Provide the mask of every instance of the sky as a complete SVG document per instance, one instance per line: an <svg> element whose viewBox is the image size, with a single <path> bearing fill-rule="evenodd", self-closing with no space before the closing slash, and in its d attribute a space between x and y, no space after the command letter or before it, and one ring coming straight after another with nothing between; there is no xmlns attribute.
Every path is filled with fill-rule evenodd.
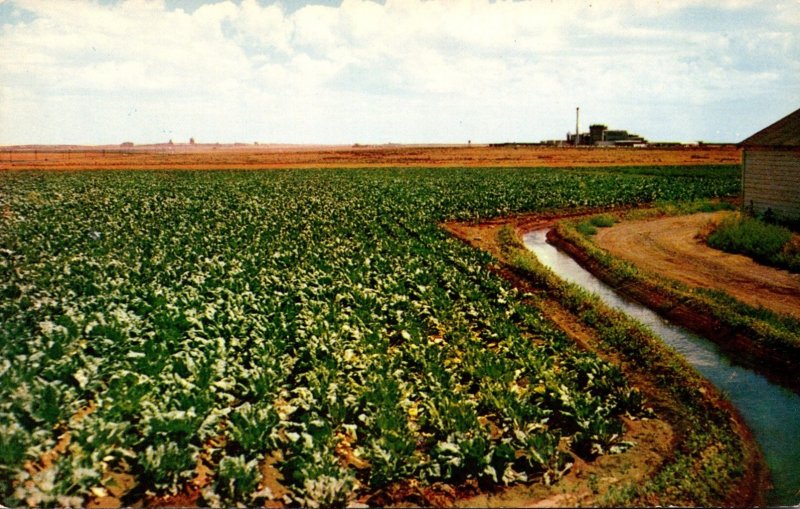
<svg viewBox="0 0 800 509"><path fill-rule="evenodd" d="M562 138L575 128L575 107L580 107L581 132L594 122L637 133L652 141L738 142L800 107L800 0L519 0L307 0L0 0L0 145L33 144L94 144L187 142L191 136L199 143L294 143L305 144L454 143L527 142Z"/></svg>

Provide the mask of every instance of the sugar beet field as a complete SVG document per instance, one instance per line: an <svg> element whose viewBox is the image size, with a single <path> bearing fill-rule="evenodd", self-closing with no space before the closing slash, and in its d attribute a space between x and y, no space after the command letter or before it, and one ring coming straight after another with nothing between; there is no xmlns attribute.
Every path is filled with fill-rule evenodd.
<svg viewBox="0 0 800 509"><path fill-rule="evenodd" d="M534 481L555 482L573 463L563 447L584 458L623 450L621 416L643 414L646 403L615 366L576 346L504 280L490 271L491 258L445 233L437 224L447 219L480 219L525 212L734 195L740 183L734 167L658 170L448 169L141 172L7 173L0 175L0 487L3 505L81 505L109 496L127 504L197 488L202 505L283 503L314 506L344 503L403 480L459 485L469 481L487 487Z"/></svg>

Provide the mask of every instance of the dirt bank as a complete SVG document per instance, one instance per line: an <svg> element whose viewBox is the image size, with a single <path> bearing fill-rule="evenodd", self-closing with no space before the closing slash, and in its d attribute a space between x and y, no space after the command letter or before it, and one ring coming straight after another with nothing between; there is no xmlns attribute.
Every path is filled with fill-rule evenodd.
<svg viewBox="0 0 800 509"><path fill-rule="evenodd" d="M713 341L736 362L756 371L772 382L800 393L800 380L796 375L800 366L800 344L773 340L769 334L765 338L760 322L753 325L739 323L737 319L730 323L717 316L712 304L691 296L691 292L677 291L645 275L632 282L627 273L621 275L616 273L571 240L561 235L558 227L548 232L548 241L568 254L587 270L623 295L648 307L670 321Z"/></svg>
<svg viewBox="0 0 800 509"><path fill-rule="evenodd" d="M584 324L546 291L517 270L505 259L498 235L504 226L511 225L519 235L529 230L553 226L558 219L600 212L596 210L561 215L556 213L542 215L532 214L499 219L478 224L462 223L448 223L443 227L464 241L493 255L498 262L494 269L500 275L511 281L517 288L534 296L535 304L552 321L579 345L620 366L631 384L639 389L653 406L659 418L651 421L649 425L638 429L628 429L625 438L637 444L621 456L605 456L587 464L580 464L548 494L538 491L526 492L519 488L504 496L486 498L481 496L463 501L468 505L492 506L496 504L532 507L541 507L598 505L608 491L631 483L644 485L663 468L690 437L683 434L688 427L685 421L685 402L675 398L659 380L660 375L643 370L637 362L631 362L616 353L600 347L595 331ZM726 496L723 505L749 506L763 504L762 496L767 486L768 473L759 449L740 415L708 382L703 382L705 388L701 390L707 403L723 410L731 416L735 431L742 443L743 461L743 476ZM663 502L657 497L648 500L648 505L658 505ZM670 436L667 447L663 447L666 437Z"/></svg>
<svg viewBox="0 0 800 509"><path fill-rule="evenodd" d="M711 222L717 223L730 212L716 212L633 221L625 221L611 227L600 229L595 237L596 244L614 256L630 262L644 270L693 286L724 291L741 301L755 307L761 306L774 312L800 318L800 275L758 264L748 257L724 252L708 247L700 236L701 231Z"/></svg>

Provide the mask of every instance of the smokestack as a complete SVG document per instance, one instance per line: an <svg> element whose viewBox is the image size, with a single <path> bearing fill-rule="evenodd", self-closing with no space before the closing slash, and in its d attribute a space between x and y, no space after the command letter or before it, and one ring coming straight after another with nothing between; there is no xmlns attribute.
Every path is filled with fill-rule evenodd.
<svg viewBox="0 0 800 509"><path fill-rule="evenodd" d="M579 107L576 107L576 119L575 140L575 146L579 146L579 139L580 135L579 130Z"/></svg>

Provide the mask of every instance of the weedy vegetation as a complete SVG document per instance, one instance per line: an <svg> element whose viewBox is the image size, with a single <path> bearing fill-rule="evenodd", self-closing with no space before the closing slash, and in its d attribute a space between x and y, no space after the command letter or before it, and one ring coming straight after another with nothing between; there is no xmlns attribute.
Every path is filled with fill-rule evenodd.
<svg viewBox="0 0 800 509"><path fill-rule="evenodd" d="M744 254L762 263L790 270L796 272L800 272L800 238L794 236L788 228L765 222L757 218L747 216L739 213L726 218L711 232L707 239L707 243L712 247L729 252Z"/></svg>

